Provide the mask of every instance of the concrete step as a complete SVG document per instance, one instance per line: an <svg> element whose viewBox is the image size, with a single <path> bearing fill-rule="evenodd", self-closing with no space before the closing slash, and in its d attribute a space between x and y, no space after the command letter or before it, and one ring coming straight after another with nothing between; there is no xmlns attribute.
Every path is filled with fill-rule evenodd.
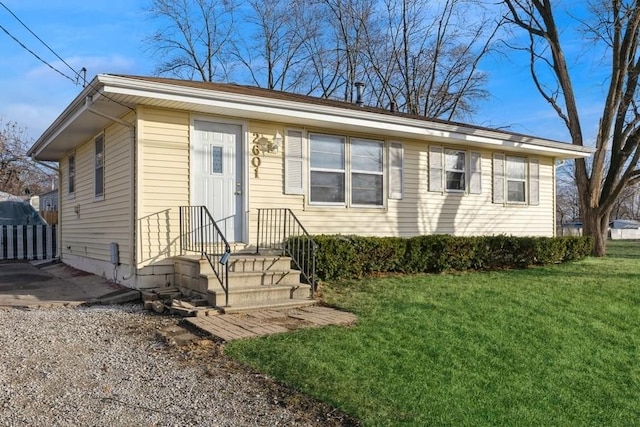
<svg viewBox="0 0 640 427"><path fill-rule="evenodd" d="M230 306L228 307L219 307L219 311L226 314L265 310L277 310L298 308L312 306L318 303L316 300L295 298L297 299L291 299L275 300L266 302L251 304Z"/></svg>
<svg viewBox="0 0 640 427"><path fill-rule="evenodd" d="M249 288L234 288L230 286L228 302L229 306L239 306L261 304L268 304L273 301L292 299L309 299L311 294L311 289L310 285L304 284L298 284L296 285L268 285ZM224 290L219 285L207 291L207 298L209 305L220 307L225 306L225 295Z"/></svg>
<svg viewBox="0 0 640 427"><path fill-rule="evenodd" d="M291 257L277 256L249 255L243 254L234 254L230 257L228 265L230 272L242 272L265 271L285 271L291 269Z"/></svg>
<svg viewBox="0 0 640 427"><path fill-rule="evenodd" d="M233 253L228 261L229 271L240 272L286 270L291 269L291 257L277 256L245 254L237 254ZM174 268L176 273L188 276L196 277L200 274L213 274L213 270L207 259L196 255L185 255L174 257Z"/></svg>
<svg viewBox="0 0 640 427"><path fill-rule="evenodd" d="M285 271L269 271L247 272L229 272L228 278L229 288L234 289L249 288L272 285L290 285L292 286L300 284L300 272L297 270L289 270ZM207 288L216 289L220 286L219 280L215 274L201 275L201 277L207 284ZM202 288L202 282L199 287Z"/></svg>

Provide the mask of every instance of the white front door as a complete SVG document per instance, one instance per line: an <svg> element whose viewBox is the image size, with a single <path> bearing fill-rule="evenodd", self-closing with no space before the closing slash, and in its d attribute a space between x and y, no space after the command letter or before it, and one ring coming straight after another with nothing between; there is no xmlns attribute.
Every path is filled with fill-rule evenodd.
<svg viewBox="0 0 640 427"><path fill-rule="evenodd" d="M192 166L192 205L199 206L206 206L229 243L243 241L243 223L244 209L243 204L242 129L240 125L227 124L197 120L194 123Z"/></svg>

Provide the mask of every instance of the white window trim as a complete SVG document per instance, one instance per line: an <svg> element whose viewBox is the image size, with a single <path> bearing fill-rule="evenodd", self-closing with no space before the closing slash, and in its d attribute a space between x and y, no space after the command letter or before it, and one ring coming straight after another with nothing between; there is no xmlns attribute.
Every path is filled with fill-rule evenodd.
<svg viewBox="0 0 640 427"><path fill-rule="evenodd" d="M310 206L333 206L342 207L347 206L347 196L349 184L349 174L347 171L347 160L349 155L348 150L348 140L347 136L315 132L307 134L309 142L308 145L308 176L308 202ZM325 135L340 138L343 140L344 148L344 160L343 169L316 168L311 165L311 143L313 135ZM313 171L322 172L342 173L344 176L344 202L333 202L311 201L311 175Z"/></svg>
<svg viewBox="0 0 640 427"><path fill-rule="evenodd" d="M443 153L443 161L442 166L443 174L443 188L445 192L449 193L453 193L464 194L468 192L469 168L468 153L466 150L451 148L444 148ZM447 172L451 172L458 173L462 172L464 175L464 183L465 187L463 190L455 189L451 189L447 188ZM456 169L447 169L447 155L449 152L462 153L464 154L464 164L462 170Z"/></svg>
<svg viewBox="0 0 640 427"><path fill-rule="evenodd" d="M384 166L386 162L385 155L385 140L379 140L360 138L348 138L349 163L346 165L349 170L349 177L348 184L345 188L345 192L349 193L349 206L361 208L384 208L385 204L385 189L386 183L384 178L385 168ZM354 173L380 176L382 180L381 197L382 203L373 205L371 204L359 204L353 203L353 187L352 182ZM370 171L355 169L352 167L353 163L352 158L352 141L359 141L380 144L382 169L381 171Z"/></svg>
<svg viewBox="0 0 640 427"><path fill-rule="evenodd" d="M529 205L529 196L528 192L529 188L529 183L528 158L525 156L509 155L505 155L504 160L504 165L505 169L504 176L504 182L505 188L504 192L505 196L505 203L511 205ZM509 177L508 173L509 169L509 159L515 159L523 159L524 173L524 179L514 178ZM524 183L523 193L524 201L513 201L509 200L509 182L520 182Z"/></svg>
<svg viewBox="0 0 640 427"><path fill-rule="evenodd" d="M449 194L472 195L482 194L482 153L478 151L474 151L444 146L433 145L429 147L428 153L429 157L428 162L428 180L428 191L443 194ZM448 171L455 172L464 172L465 190L448 189L446 177ZM446 158L448 152L464 153L465 159L464 170L452 169L448 169L446 165ZM474 168L471 163L475 155L478 159L478 169ZM472 180L477 180L477 190L472 187Z"/></svg>
<svg viewBox="0 0 640 427"><path fill-rule="evenodd" d="M388 182L386 169L389 168L388 161L388 157L386 153L388 146L387 142L382 139L375 139L356 137L352 137L342 134L335 134L320 132L308 132L305 139L306 145L304 152L306 155L304 162L305 171L303 180L306 191L306 204L310 207L335 207L365 209L376 209L374 210L386 209L388 197L386 197L388 190ZM344 151L345 159L344 170L320 168L315 168L311 166L311 150L312 140L314 135L323 135L340 138L344 141ZM344 193L344 202L324 202L311 200L311 174L313 171L324 172L339 172L344 173L345 184ZM378 205L356 204L352 203L352 173L362 173L380 175L383 183L382 188L382 204ZM351 164L351 140L380 143L382 150L382 172L363 171L352 169Z"/></svg>
<svg viewBox="0 0 640 427"><path fill-rule="evenodd" d="M69 154L67 158L67 195L69 199L75 198L77 169L76 154L74 151L73 153ZM73 159L73 174L71 174L71 159ZM70 190L71 184L73 178L73 191Z"/></svg>
<svg viewBox="0 0 640 427"><path fill-rule="evenodd" d="M516 155L504 153L493 153L493 167L492 176L493 188L493 204L501 204L505 206L536 206L540 205L540 162L539 158L522 155ZM519 158L524 160L525 174L524 202L508 200L508 181L514 181L522 182L522 179L513 179L508 177L508 162L509 158ZM502 199L496 199L496 191L500 187L502 191ZM500 167L498 163L502 163L501 170L496 170L496 167ZM531 186L534 180L536 181L536 186ZM536 194L531 193L536 190Z"/></svg>
<svg viewBox="0 0 640 427"><path fill-rule="evenodd" d="M94 192L94 200L99 201L104 200L105 196L105 188L106 180L105 167L106 149L106 145L104 133L102 133L95 136L93 140L94 152L93 154L94 166L93 170L94 172L93 188ZM96 161L96 142L101 138L102 140L102 163L101 167L102 171L102 191L99 195L96 191L96 181L98 166L97 168Z"/></svg>

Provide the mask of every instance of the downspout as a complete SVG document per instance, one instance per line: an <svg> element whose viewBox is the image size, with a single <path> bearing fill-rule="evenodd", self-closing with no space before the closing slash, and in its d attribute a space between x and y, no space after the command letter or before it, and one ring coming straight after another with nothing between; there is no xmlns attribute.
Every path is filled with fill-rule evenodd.
<svg viewBox="0 0 640 427"><path fill-rule="evenodd" d="M135 202L136 200L136 189L135 168L136 126L129 122L94 109L91 105L94 100L88 95L85 99L85 106L87 111L129 128L132 142L131 147L131 168L130 173L132 186L131 190L130 211L130 245L129 249L130 255L130 268L128 276L123 276L121 280L127 280L133 277L136 272L136 254L137 250L135 244L135 225L136 211L137 207ZM134 114L134 122L137 120L136 111L131 109Z"/></svg>

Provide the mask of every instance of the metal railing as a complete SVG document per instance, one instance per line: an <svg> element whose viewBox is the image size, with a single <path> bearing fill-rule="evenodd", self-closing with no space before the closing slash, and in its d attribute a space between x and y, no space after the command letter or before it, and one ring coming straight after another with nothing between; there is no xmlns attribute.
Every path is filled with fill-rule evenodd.
<svg viewBox="0 0 640 427"><path fill-rule="evenodd" d="M265 251L276 251L291 258L296 267L300 272L305 282L311 285L311 294L313 298L316 288L316 254L318 246L291 210L287 208L269 208L267 209L258 209L258 216L256 250L258 254Z"/></svg>
<svg viewBox="0 0 640 427"><path fill-rule="evenodd" d="M205 206L180 206L180 253L193 252L199 253L202 257L207 259L225 294L225 306L228 306L229 295L228 276L228 262L231 251L230 246L217 224Z"/></svg>

